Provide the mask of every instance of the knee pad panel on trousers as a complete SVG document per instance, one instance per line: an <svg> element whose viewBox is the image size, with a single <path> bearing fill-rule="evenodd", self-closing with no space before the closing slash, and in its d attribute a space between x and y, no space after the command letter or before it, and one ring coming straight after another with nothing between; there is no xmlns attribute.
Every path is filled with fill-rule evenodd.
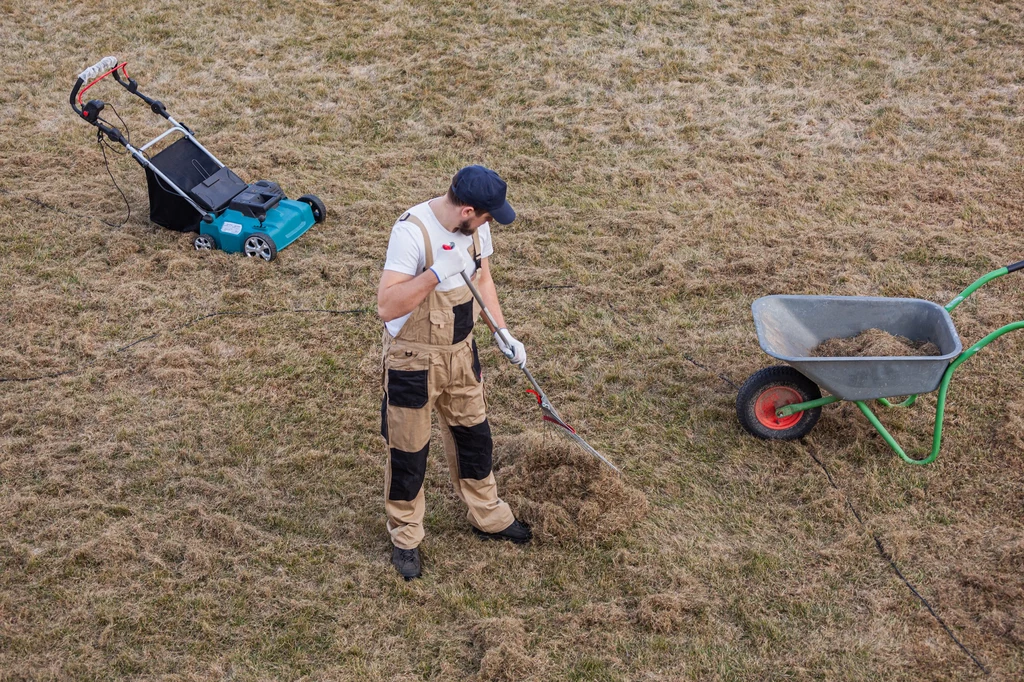
<svg viewBox="0 0 1024 682"><path fill-rule="evenodd" d="M493 445L489 423L486 419L482 422L474 426L449 426L455 442L460 478L482 480L490 475L492 468L492 455Z"/></svg>
<svg viewBox="0 0 1024 682"><path fill-rule="evenodd" d="M388 368L387 387L388 403L394 407L415 408L422 408L428 403L428 370L399 370Z"/></svg>
<svg viewBox="0 0 1024 682"><path fill-rule="evenodd" d="M388 500L412 501L416 498L424 482L429 443L417 452L408 452L394 448L390 448L391 479L388 494Z"/></svg>

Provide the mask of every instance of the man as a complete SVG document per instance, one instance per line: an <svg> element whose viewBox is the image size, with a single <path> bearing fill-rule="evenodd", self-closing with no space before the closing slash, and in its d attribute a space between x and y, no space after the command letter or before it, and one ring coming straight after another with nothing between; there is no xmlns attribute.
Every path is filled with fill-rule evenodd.
<svg viewBox="0 0 1024 682"><path fill-rule="evenodd" d="M455 491L468 508L468 518L475 532L483 538L525 543L533 537L527 525L516 520L509 506L498 497L492 466L492 438L486 415L480 362L472 331L481 309L460 274L471 276L484 302L504 332L504 321L489 267L489 258L493 251L489 220L508 225L516 216L506 199L507 185L493 170L474 165L459 170L446 194L410 208L393 226L378 292L378 314L385 323L383 373L382 434L388 445L385 485L387 524L393 545L392 563L407 581L421 576L419 545L423 539L424 495L422 488L425 474L433 408L437 408L450 475ZM525 368L526 352L522 343L510 336L508 346L496 332L495 341L512 363Z"/></svg>

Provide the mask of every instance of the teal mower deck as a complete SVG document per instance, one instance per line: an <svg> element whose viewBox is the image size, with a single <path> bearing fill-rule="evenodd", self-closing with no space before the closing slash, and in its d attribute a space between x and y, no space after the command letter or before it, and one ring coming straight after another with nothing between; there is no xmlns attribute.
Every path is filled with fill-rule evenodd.
<svg viewBox="0 0 1024 682"><path fill-rule="evenodd" d="M77 115L98 129L97 136L122 145L146 171L151 221L170 230L199 233L191 243L196 250L219 249L269 261L313 226L326 218L326 208L319 198L310 193L290 200L276 183L264 180L246 183L199 143L191 129L173 118L162 103L143 94L135 81L127 75L126 65L113 57L106 57L79 74L70 96L70 105ZM137 148L131 144L130 134L121 117L114 112L124 129L115 126L102 115L108 104L100 99L81 101L86 92L110 74L125 89L145 102L153 112L165 119L170 125L163 133ZM148 152L170 135L177 138L150 157Z"/></svg>
<svg viewBox="0 0 1024 682"><path fill-rule="evenodd" d="M854 403L895 453L906 463L924 465L935 461L941 448L943 423L949 387L956 369L1002 335L1024 328L1024 320L1005 325L964 350L949 313L985 284L1011 273L1024 270L1024 260L985 274L945 306L926 300L876 297L810 296L779 295L762 297L753 303L752 310L759 342L763 352L787 364L762 369L749 377L738 393L736 406L738 419L748 433L765 440L796 440L808 434L817 423L823 406L846 400ZM907 454L867 404L872 400L885 408L909 408L915 404L919 395L937 390L938 394L931 451L915 458ZM813 357L812 350L828 339L853 337L869 329L878 329L919 342L930 342L938 346L941 355L918 357ZM888 399L899 396L906 399L896 404ZM824 388L830 395L821 395Z"/></svg>

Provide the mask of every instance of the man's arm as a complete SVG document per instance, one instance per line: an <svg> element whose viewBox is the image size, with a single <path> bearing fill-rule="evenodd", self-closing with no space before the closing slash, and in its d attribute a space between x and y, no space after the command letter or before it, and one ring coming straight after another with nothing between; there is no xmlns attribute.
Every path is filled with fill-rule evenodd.
<svg viewBox="0 0 1024 682"><path fill-rule="evenodd" d="M505 328L505 322L498 299L495 286L490 274L488 259L484 258L482 262L479 277L476 285L481 297L499 329ZM495 341L504 355L514 364L521 368L525 368L527 356L525 346L505 329L502 335L497 334L495 329Z"/></svg>
<svg viewBox="0 0 1024 682"><path fill-rule="evenodd" d="M458 274L472 264L463 249L443 250L434 260L433 265L424 272L417 275L412 275L394 270L383 270L378 292L378 313L382 320L387 322L410 313L421 304L438 283Z"/></svg>
<svg viewBox="0 0 1024 682"><path fill-rule="evenodd" d="M378 291L378 315L385 323L410 313L425 300L428 295L438 285L438 279L434 272L428 269L416 276L384 269L381 278Z"/></svg>

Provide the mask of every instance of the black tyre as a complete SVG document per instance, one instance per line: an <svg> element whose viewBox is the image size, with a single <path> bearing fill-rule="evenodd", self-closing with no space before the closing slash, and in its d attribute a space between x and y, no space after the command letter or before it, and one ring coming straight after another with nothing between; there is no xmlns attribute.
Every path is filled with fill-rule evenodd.
<svg viewBox="0 0 1024 682"><path fill-rule="evenodd" d="M195 250L216 250L218 247L215 237L211 234L200 234L193 239L193 246Z"/></svg>
<svg viewBox="0 0 1024 682"><path fill-rule="evenodd" d="M817 408L781 418L776 417L776 410L787 405L814 400L822 397L818 386L794 369L787 366L774 366L758 371L749 377L738 393L736 407L739 420L744 429L754 436L766 440L796 440L808 434L816 424L820 416L821 409Z"/></svg>
<svg viewBox="0 0 1024 682"><path fill-rule="evenodd" d="M320 223L324 221L326 217L326 209L325 205L321 199L315 195L307 194L298 198L297 201L303 202L309 204L312 209L315 223Z"/></svg>
<svg viewBox="0 0 1024 682"><path fill-rule="evenodd" d="M269 262L275 259L277 254L277 249L276 245L268 235L263 233L254 233L246 239L243 245L243 252L248 257L257 257Z"/></svg>

